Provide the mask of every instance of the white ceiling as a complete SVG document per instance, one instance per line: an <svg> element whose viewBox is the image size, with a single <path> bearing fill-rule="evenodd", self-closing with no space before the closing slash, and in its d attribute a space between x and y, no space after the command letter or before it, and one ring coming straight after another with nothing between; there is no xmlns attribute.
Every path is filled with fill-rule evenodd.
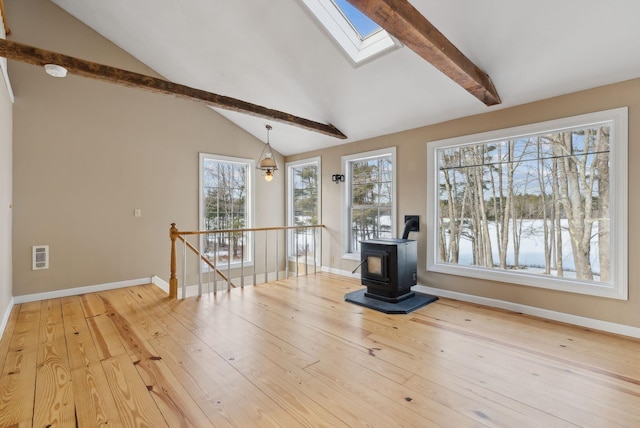
<svg viewBox="0 0 640 428"><path fill-rule="evenodd" d="M414 6L472 61L490 76L502 100L499 106L487 107L405 46L356 67L315 19L301 0L135 0L51 0L171 81L279 110L319 122L333 124L349 137L345 141L280 123L272 123L271 144L284 156L392 133L629 79L640 76L640 1L636 0L455 0L410 0ZM239 113L217 110L223 115L261 140L265 141L267 120Z"/></svg>

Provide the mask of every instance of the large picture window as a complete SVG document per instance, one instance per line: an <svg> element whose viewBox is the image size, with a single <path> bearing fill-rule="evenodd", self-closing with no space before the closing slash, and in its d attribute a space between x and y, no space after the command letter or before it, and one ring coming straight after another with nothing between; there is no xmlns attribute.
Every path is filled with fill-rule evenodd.
<svg viewBox="0 0 640 428"><path fill-rule="evenodd" d="M428 197L428 270L623 299L627 297L627 114L626 108L607 111L488 133L428 143L428 176L432 183Z"/></svg>
<svg viewBox="0 0 640 428"><path fill-rule="evenodd" d="M200 154L200 228L206 230L224 230L248 228L252 227L252 189L254 166L254 161L249 159L236 158L206 154ZM251 261L251 251L245 250L249 247L248 234L225 234L205 235L201 244L203 251L214 264L237 264L243 259L245 263Z"/></svg>
<svg viewBox="0 0 640 428"><path fill-rule="evenodd" d="M343 169L346 173L346 192L344 202L345 219L344 232L344 252L346 257L359 259L360 241L381 238L391 238L395 236L396 205L395 188L396 179L395 166L396 149L392 148L379 150L342 157Z"/></svg>
<svg viewBox="0 0 640 428"><path fill-rule="evenodd" d="M320 183L321 178L320 157L287 163L288 189L288 226L303 226L320 224ZM288 231L288 255L292 257L300 256L313 257L315 246L319 244L319 240L312 238L317 229L296 229ZM315 254L320 255L318 250Z"/></svg>

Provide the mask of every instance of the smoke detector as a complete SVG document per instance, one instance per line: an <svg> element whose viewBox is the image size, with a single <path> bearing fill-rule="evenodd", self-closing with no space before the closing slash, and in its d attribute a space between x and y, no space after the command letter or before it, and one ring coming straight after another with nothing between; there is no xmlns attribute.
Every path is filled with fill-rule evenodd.
<svg viewBox="0 0 640 428"><path fill-rule="evenodd" d="M53 77L60 78L66 77L67 73L67 69L66 68L56 64L45 64L44 66L45 72L49 75Z"/></svg>

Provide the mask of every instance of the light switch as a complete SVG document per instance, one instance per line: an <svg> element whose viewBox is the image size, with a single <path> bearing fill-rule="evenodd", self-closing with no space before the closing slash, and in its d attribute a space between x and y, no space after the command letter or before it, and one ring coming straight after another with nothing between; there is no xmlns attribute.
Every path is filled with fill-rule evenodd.
<svg viewBox="0 0 640 428"><path fill-rule="evenodd" d="M142 214L141 209L135 209L134 212L134 216L137 217L141 217Z"/></svg>

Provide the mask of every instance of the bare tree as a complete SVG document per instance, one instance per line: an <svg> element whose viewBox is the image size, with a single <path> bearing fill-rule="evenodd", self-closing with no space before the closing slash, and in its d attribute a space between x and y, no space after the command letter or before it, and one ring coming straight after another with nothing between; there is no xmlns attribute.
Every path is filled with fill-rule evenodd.
<svg viewBox="0 0 640 428"><path fill-rule="evenodd" d="M593 194L596 182L594 175L597 161L593 160L590 165L588 153L594 144L594 133L592 129L585 129L582 134L584 141L584 153L574 153L573 140L574 132L564 132L556 135L554 139L554 146L559 157L558 164L558 176L560 199L567 217L571 239L572 250L576 271L576 278L593 280L593 273L590 259L592 235L594 220L592 215L594 206Z"/></svg>
<svg viewBox="0 0 640 428"><path fill-rule="evenodd" d="M596 162L596 174L598 194L598 238L600 277L600 281L605 282L609 282L611 278L610 254L610 198L609 163L609 127L599 127L597 133Z"/></svg>
<svg viewBox="0 0 640 428"><path fill-rule="evenodd" d="M557 274L558 277L564 277L563 256L562 221L562 208L560 190L558 159L554 157L552 164L552 188L553 200L554 216L553 214L555 234L554 234L556 246L555 247L555 262Z"/></svg>
<svg viewBox="0 0 640 428"><path fill-rule="evenodd" d="M547 188L545 180L545 175L546 169L545 160L541 153L540 147L542 146L542 139L538 138L538 162L537 175L539 190L541 197L541 203L542 207L541 212L543 225L544 243L545 274L551 274L551 244L550 227L547 212Z"/></svg>
<svg viewBox="0 0 640 428"><path fill-rule="evenodd" d="M451 182L452 178L455 179L455 174L450 174L450 170L448 168L444 168L442 172L444 177L444 191L447 197L448 221L446 225L444 223L444 218L441 217L441 230L448 228L449 234L449 242L448 249L444 247L444 242L442 243L441 260L453 263L458 263L459 245L459 241L460 237L457 222L458 218L457 207L457 202L454 198L453 191L454 187Z"/></svg>
<svg viewBox="0 0 640 428"><path fill-rule="evenodd" d="M500 190L501 199L504 197L504 203L501 217L497 221L497 225L500 230L501 239L500 244L500 259L499 266L503 269L507 268L507 251L509 236L509 220L512 214L511 212L513 207L512 201L513 197L513 176L514 172L513 163L513 152L514 142L509 140L507 148L507 172L506 176L507 180L506 191L506 195L504 195L504 189L502 189L502 178L500 182L501 189Z"/></svg>
<svg viewBox="0 0 640 428"><path fill-rule="evenodd" d="M470 205L470 213L473 223L473 234L476 252L475 263L481 266L493 267L494 263L493 261L492 246L485 202L486 179L485 174L486 170L484 166L484 145L470 146L466 152L467 163L474 166L467 169L468 175L468 185L474 190L471 192L472 198L472 202Z"/></svg>
<svg viewBox="0 0 640 428"><path fill-rule="evenodd" d="M205 226L207 230L242 229L246 224L245 212L246 196L246 179L247 173L245 165L216 161L208 161L205 166L205 189L206 193L205 200ZM215 246L219 252L222 247L227 247L227 257L231 256L233 250L233 257L237 258L242 250L244 238L240 232L228 235L216 235L218 241ZM206 251L213 251L209 247Z"/></svg>
<svg viewBox="0 0 640 428"><path fill-rule="evenodd" d="M531 137L524 137L502 142L470 145L443 150L440 154L440 236L442 241L439 248L441 259L457 264L461 257L461 239L469 240L471 251L464 254L472 257L472 265L494 267L492 246L497 246L498 266L505 270L513 257L514 266L520 267L520 251L526 233L544 240L543 260L528 263L544 264L546 275L556 270L558 278L566 275L566 257L572 257L578 279L593 280L592 253L598 252L601 281L610 281L609 243L609 127L603 126L557 132ZM567 232L570 238L571 252L564 250L565 241Z"/></svg>

